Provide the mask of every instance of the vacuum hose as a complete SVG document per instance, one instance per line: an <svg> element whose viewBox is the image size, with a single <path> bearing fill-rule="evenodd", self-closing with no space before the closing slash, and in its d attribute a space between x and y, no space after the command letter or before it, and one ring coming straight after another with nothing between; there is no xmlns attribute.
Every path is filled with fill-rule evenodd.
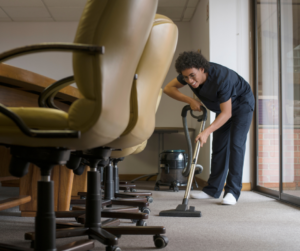
<svg viewBox="0 0 300 251"><path fill-rule="evenodd" d="M183 169L182 174L185 177L189 176L190 171L191 167L192 159L192 147L191 140L190 138L188 129L186 115L187 117L187 112L190 111L191 116L197 119L199 121L197 122L206 121L207 117L207 111L205 107L201 106L201 109L203 113L199 116L195 116L193 113L191 108L190 105L187 105L183 107L182 112L181 114L183 123L185 136L187 140L188 148L188 162L187 166ZM196 168L201 169L200 172L202 172L203 167L197 163Z"/></svg>

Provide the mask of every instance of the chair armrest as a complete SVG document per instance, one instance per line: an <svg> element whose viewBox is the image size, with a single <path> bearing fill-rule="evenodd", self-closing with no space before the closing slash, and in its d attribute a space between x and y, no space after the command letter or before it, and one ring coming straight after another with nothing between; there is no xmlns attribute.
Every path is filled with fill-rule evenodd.
<svg viewBox="0 0 300 251"><path fill-rule="evenodd" d="M21 47L7 51L1 54L0 55L0 63L6 60L11 59L15 57L27 54L45 51L74 51L83 52L94 55L95 54L104 54L104 47L102 46L91 45L70 43L43 43L39 44ZM0 112L11 119L26 136L37 138L80 138L80 131L68 130L37 130L28 128L21 118L1 104L0 105ZM49 99L50 104L57 108L53 103L53 99L56 94L59 90L65 86L69 85L73 79L73 76L61 80L56 82L57 84L50 88L51 92L47 90L46 95Z"/></svg>
<svg viewBox="0 0 300 251"><path fill-rule="evenodd" d="M0 113L1 113L10 118L18 127L24 134L30 137L37 138L79 138L80 136L80 131L68 130L40 130L32 129L28 128L21 118L1 104L0 105Z"/></svg>
<svg viewBox="0 0 300 251"><path fill-rule="evenodd" d="M40 107L45 107L59 109L54 103L54 98L59 91L63 88L73 83L74 83L74 76L70 76L59 80L47 87L46 87L44 91L40 93L38 100L38 103Z"/></svg>
<svg viewBox="0 0 300 251"><path fill-rule="evenodd" d="M85 52L89 54L104 54L104 46L89 45L85 44L73 43L42 43L40 44L32 45L16 48L5 52L0 54L0 62L4 62L5 61L13 58L19 56L31 53L35 53L45 51L72 51Z"/></svg>

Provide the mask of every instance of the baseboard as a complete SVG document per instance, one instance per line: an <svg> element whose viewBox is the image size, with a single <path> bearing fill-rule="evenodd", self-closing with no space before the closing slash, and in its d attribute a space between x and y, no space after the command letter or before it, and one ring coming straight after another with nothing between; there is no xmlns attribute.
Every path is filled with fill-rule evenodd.
<svg viewBox="0 0 300 251"><path fill-rule="evenodd" d="M208 185L207 181L204 180L200 178L196 177L195 177L197 182L200 188L201 187L202 188Z"/></svg>
<svg viewBox="0 0 300 251"><path fill-rule="evenodd" d="M251 183L243 183L242 186L242 191L251 191L252 190L251 185Z"/></svg>

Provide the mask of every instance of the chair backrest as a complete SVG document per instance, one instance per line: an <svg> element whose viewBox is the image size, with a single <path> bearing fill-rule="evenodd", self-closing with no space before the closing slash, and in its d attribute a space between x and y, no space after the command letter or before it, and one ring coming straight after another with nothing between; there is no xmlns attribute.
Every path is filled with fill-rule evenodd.
<svg viewBox="0 0 300 251"><path fill-rule="evenodd" d="M157 98L155 112L156 113L158 109L161 99L163 91L162 87L159 92L159 94Z"/></svg>
<svg viewBox="0 0 300 251"><path fill-rule="evenodd" d="M79 130L83 133L82 136L88 140L95 141L95 146L99 146L115 139L123 132L128 124L130 111L130 99L132 83L137 67L150 33L157 6L158 0L88 0L80 21L75 38L74 42L78 43L100 45L105 47L105 54L96 56L77 52L73 54L73 63L74 77L77 85L83 97L72 104L69 111L69 122L70 128Z"/></svg>
<svg viewBox="0 0 300 251"><path fill-rule="evenodd" d="M155 116L157 105L157 98L173 58L177 43L178 35L178 30L176 25L168 18L162 15L156 14L151 32L137 68L138 79L133 84L131 96L131 119L124 133L116 140L108 144L109 146L119 148L126 148L140 144L151 136L155 127Z"/></svg>
<svg viewBox="0 0 300 251"><path fill-rule="evenodd" d="M124 148L120 151L112 151L111 156L111 158L116 158L125 157L132 154L135 154L139 153L145 149L148 140L145 140L145 141L138 145L127 148L124 149ZM159 106L163 90L161 89L160 88L159 95L157 98L156 107L156 112Z"/></svg>

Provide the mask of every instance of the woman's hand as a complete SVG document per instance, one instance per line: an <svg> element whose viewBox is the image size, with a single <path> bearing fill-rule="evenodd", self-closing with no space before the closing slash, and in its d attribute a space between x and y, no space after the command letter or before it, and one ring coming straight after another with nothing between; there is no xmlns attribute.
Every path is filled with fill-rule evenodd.
<svg viewBox="0 0 300 251"><path fill-rule="evenodd" d="M200 143L200 146L203 147L203 146L207 141L208 138L210 134L206 129L199 134L197 136L195 140L196 143L199 139Z"/></svg>
<svg viewBox="0 0 300 251"><path fill-rule="evenodd" d="M189 103L190 106L193 111L201 111L201 108L200 108L202 104L200 104L202 103L194 99L192 99Z"/></svg>

